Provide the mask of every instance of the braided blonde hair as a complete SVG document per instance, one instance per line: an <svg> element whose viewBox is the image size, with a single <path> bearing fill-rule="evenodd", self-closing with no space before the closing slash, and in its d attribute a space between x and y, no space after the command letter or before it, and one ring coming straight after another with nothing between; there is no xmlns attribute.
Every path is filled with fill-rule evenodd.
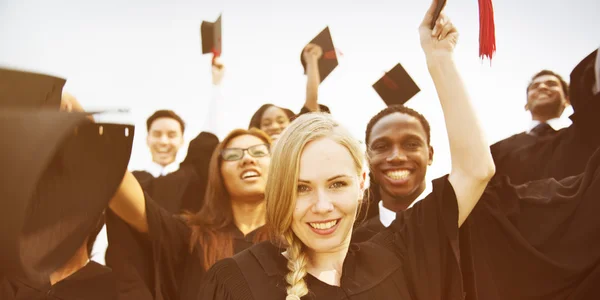
<svg viewBox="0 0 600 300"><path fill-rule="evenodd" d="M341 126L327 114L317 113L311 113L300 116L288 126L275 144L273 151L265 193L267 222L271 238L285 246L288 262L287 267L289 271L285 279L288 284L286 300L298 300L309 293L308 287L304 279L307 274L307 267L308 259L303 242L294 233L291 227L296 201L298 178L301 154L307 144L321 138L330 138L349 150L358 173L362 172L365 160L363 151L358 141L345 129Z"/></svg>
<svg viewBox="0 0 600 300"><path fill-rule="evenodd" d="M308 288L304 279L307 273L306 267L308 258L303 250L303 244L290 230L285 238L288 245L287 252L287 256L288 260L287 267L290 272L286 276L286 281L289 285L287 288L287 295L286 300L296 300L308 294Z"/></svg>

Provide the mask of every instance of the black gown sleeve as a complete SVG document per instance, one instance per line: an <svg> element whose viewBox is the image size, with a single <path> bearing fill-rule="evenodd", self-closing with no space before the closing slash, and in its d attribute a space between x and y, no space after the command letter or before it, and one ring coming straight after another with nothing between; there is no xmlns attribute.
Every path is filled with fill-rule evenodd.
<svg viewBox="0 0 600 300"><path fill-rule="evenodd" d="M600 239L600 220L597 216L600 206L600 148L590 159L584 173L559 180L553 179L544 179L513 186L507 178L491 181L467 220L468 226L461 226L461 255L463 269L467 275L464 280L469 300L522 299L598 299L600 295Z"/></svg>
<svg viewBox="0 0 600 300"><path fill-rule="evenodd" d="M138 232L122 221L115 226L107 220L107 230L109 241L109 246L107 252L107 263L117 274L119 292L121 296L128 295L148 299L148 295L159 295L163 294L176 295L181 279L179 275L189 251L190 229L178 216L166 210L153 201L151 197L146 194L146 214L148 225L148 233L145 235Z"/></svg>
<svg viewBox="0 0 600 300"><path fill-rule="evenodd" d="M200 293L197 299L226 300L253 300L252 293L245 278L236 261L232 258L226 258L214 264L207 272L200 287ZM257 272L261 272L263 270L257 270Z"/></svg>
<svg viewBox="0 0 600 300"><path fill-rule="evenodd" d="M458 232L458 208L457 199L453 188L448 179L448 174L433 181L433 188L432 193L408 210L398 214L396 220L380 234L374 237L372 241L382 244L396 254L403 263L404 275L410 288L415 295L414 299L462 299L463 295Z"/></svg>
<svg viewBox="0 0 600 300"><path fill-rule="evenodd" d="M152 255L154 278L155 286L165 293L171 295L177 295L177 291L182 279L180 275L184 268L183 264L190 253L189 243L191 234L191 230L179 216L167 211L156 204L150 197L146 196L146 212L148 223L148 235L152 249Z"/></svg>

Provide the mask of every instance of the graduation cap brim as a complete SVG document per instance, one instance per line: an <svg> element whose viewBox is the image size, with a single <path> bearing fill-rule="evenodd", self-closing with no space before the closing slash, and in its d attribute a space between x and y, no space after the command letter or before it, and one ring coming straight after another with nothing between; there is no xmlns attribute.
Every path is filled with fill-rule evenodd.
<svg viewBox="0 0 600 300"><path fill-rule="evenodd" d="M336 50L334 46L329 27L326 27L323 31L318 34L309 44L314 44L319 45L322 49L323 54L319 60L319 68L320 82L323 82L338 65L338 62ZM306 63L304 59L304 47L300 55L302 65L304 70L304 74L306 74Z"/></svg>
<svg viewBox="0 0 600 300"><path fill-rule="evenodd" d="M387 106L404 104L421 91L420 89L404 68L399 63L388 72L372 86L386 104Z"/></svg>
<svg viewBox="0 0 600 300"><path fill-rule="evenodd" d="M43 282L54 271L66 263L96 227L101 216L122 180L130 157L134 131L134 127L129 125L105 124L92 123L84 113L70 113L42 110L36 111L0 110L0 135L11 142L4 145L0 151L0 164L4 169L0 183L0 189L3 194L0 204L0 274L25 277L33 281Z"/></svg>
<svg viewBox="0 0 600 300"><path fill-rule="evenodd" d="M219 56L222 51L221 18L222 18L221 14L215 22L211 22L203 21L201 25L201 32L202 54L215 53Z"/></svg>
<svg viewBox="0 0 600 300"><path fill-rule="evenodd" d="M45 108L58 110L60 107L62 92L66 80L64 79L48 75L35 73L24 71L0 68L0 107L5 108L21 108L25 109L32 108Z"/></svg>

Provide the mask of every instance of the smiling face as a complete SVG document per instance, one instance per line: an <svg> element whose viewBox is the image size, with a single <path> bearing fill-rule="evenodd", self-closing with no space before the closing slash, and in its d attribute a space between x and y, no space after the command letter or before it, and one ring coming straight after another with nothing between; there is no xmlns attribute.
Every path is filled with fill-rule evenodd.
<svg viewBox="0 0 600 300"><path fill-rule="evenodd" d="M568 104L568 101L560 81L556 76L550 75L542 75L533 79L528 88L527 95L527 103L525 108L531 112L535 119L538 114L547 116L547 118L556 118L560 116Z"/></svg>
<svg viewBox="0 0 600 300"><path fill-rule="evenodd" d="M330 138L321 138L306 145L300 157L300 165L298 177L296 202L292 217L292 231L309 249L315 252L333 252L349 245L352 229L356 218L359 202L363 195L364 178L357 169L356 164L348 149Z"/></svg>
<svg viewBox="0 0 600 300"><path fill-rule="evenodd" d="M183 142L183 137L182 128L179 122L172 118L159 118L153 121L148 133L147 140L147 144L151 152L153 161L159 165L166 166L175 161L177 153Z"/></svg>
<svg viewBox="0 0 600 300"><path fill-rule="evenodd" d="M368 145L370 168L375 181L380 185L381 197L386 198L397 199L402 198L415 199L425 190L425 178L428 165L432 164L433 148L427 143L427 135L420 121L411 115L395 112L380 119L372 128L370 140Z"/></svg>
<svg viewBox="0 0 600 300"><path fill-rule="evenodd" d="M231 198L235 200L240 198L252 200L263 198L268 174L269 165L271 160L268 147L264 146L265 142L256 136L246 134L234 138L227 144L222 153L221 167L221 173L225 187ZM240 149L242 153L241 158L232 154L231 150L239 152ZM226 160L224 159L235 159L236 160Z"/></svg>
<svg viewBox="0 0 600 300"><path fill-rule="evenodd" d="M266 133L273 138L277 138L280 133L290 124L290 120L286 113L280 108L276 106L271 106L265 110L262 116L260 125L260 129Z"/></svg>

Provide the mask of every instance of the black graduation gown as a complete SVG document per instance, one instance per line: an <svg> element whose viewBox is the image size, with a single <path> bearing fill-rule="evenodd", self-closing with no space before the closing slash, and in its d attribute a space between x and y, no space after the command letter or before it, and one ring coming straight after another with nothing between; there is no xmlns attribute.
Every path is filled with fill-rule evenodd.
<svg viewBox="0 0 600 300"><path fill-rule="evenodd" d="M600 299L600 220L597 215L600 209L600 148L591 158L584 174L565 178L559 181L552 179L539 180L522 185L512 185L507 178L490 182L484 194L460 230L460 243L462 266L468 299L543 299L547 300L570 299Z"/></svg>
<svg viewBox="0 0 600 300"><path fill-rule="evenodd" d="M173 214L177 214L185 210L196 212L201 208L208 179L208 166L213 152L219 142L216 136L210 133L203 132L190 142L187 155L177 171L154 179L148 172L133 172L143 188L160 207ZM111 211L106 212L106 221L108 240L108 246L106 254L106 264L114 270L118 277L117 281L120 299L153 299L155 292L148 287L154 286L154 267L152 253L152 246L146 237L131 228Z"/></svg>
<svg viewBox="0 0 600 300"><path fill-rule="evenodd" d="M386 229L371 240L363 243L352 243L344 261L341 287L330 286L309 275L305 277L310 293L302 299L434 299L463 299L462 279L459 261L458 238L458 211L456 197L453 189L445 176L433 181L433 192L409 210L399 214L396 220ZM269 242L263 242L233 257L220 261L209 270L201 287L198 297L190 299L278 299L285 299L287 285L284 278L288 272L286 267L287 261L280 253L284 251Z"/></svg>
<svg viewBox="0 0 600 300"><path fill-rule="evenodd" d="M578 175L583 172L589 159L597 148L600 147L600 136L598 132L600 125L600 94L593 96L592 87L595 81L594 68L596 50L575 67L570 76L570 100L575 113L570 117L573 121L571 126L560 130L550 137L540 138L515 136L504 143L524 142L524 146L519 146L509 149L509 145L492 145L492 152L496 166L496 177L509 176L511 183L520 184L535 180L549 178L561 179L570 176Z"/></svg>
<svg viewBox="0 0 600 300"><path fill-rule="evenodd" d="M144 268L130 270L139 280L134 280L130 277L129 287L135 287L130 290L120 290L121 299L134 299L123 297L124 293L131 295L142 295L146 297L154 297L149 299L187 299L198 294L199 284L205 273L203 265L201 248L197 246L190 252L190 240L191 230L178 215L172 214L153 201L150 197L146 194L146 212L149 231L143 238L141 234L137 234L140 239L145 239L144 244L147 249L143 249L145 254ZM234 253L240 252L254 244L253 240L258 229L245 236L233 225L226 229L232 231L234 238L233 243Z"/></svg>
<svg viewBox="0 0 600 300"><path fill-rule="evenodd" d="M44 285L37 285L19 280L11 280L5 279L0 282L0 298L4 300L90 300L110 300L117 299L116 285L114 276L110 269L94 262L90 261L87 265L73 274L63 280L52 286L48 283Z"/></svg>
<svg viewBox="0 0 600 300"><path fill-rule="evenodd" d="M358 227L354 230L352 238L353 242L362 242L367 241L386 228L381 222L380 218L377 214L376 216L371 218L363 223L357 224L354 226L358 225Z"/></svg>

